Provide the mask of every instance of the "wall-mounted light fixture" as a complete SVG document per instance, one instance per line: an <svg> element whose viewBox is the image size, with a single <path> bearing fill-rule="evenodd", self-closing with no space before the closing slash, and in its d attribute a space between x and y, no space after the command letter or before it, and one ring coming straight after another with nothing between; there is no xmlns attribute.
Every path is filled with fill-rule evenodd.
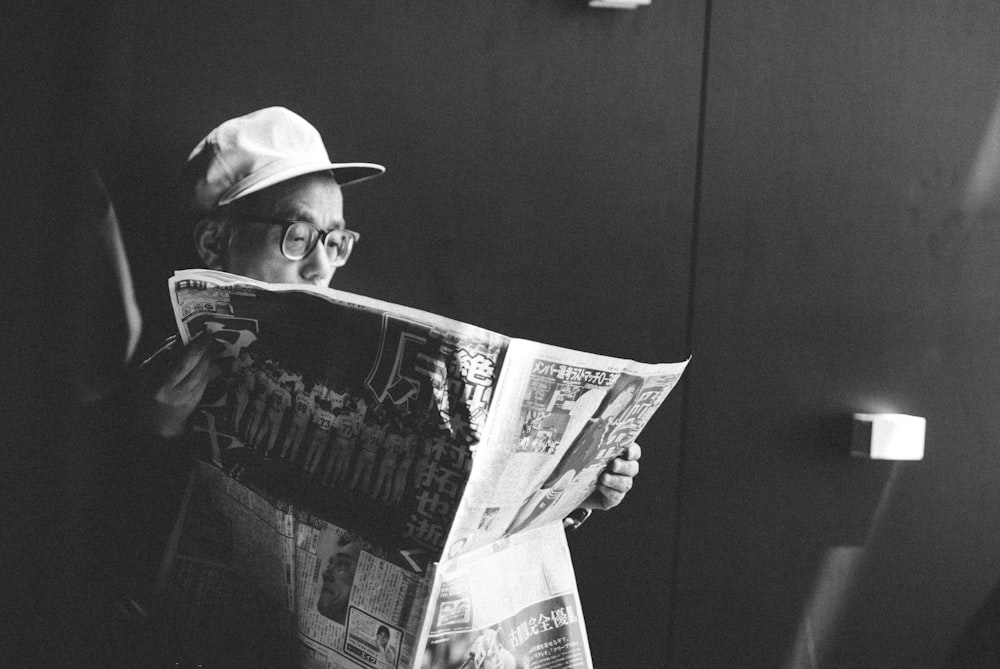
<svg viewBox="0 0 1000 669"><path fill-rule="evenodd" d="M651 4L651 0L590 0L587 6L598 8L627 9L635 9L639 6L643 6Z"/></svg>
<svg viewBox="0 0 1000 669"><path fill-rule="evenodd" d="M854 413L853 420L851 454L856 457L868 458L875 460L900 460L913 461L922 459L924 450L926 419L922 417L888 413L880 414Z"/></svg>

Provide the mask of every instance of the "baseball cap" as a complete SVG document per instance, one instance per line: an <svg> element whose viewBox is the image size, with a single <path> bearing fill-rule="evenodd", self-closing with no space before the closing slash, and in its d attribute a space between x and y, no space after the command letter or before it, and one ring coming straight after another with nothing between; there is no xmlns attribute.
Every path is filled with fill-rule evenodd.
<svg viewBox="0 0 1000 669"><path fill-rule="evenodd" d="M193 209L207 211L295 177L322 171L331 171L339 185L343 186L381 175L386 170L382 165L360 162L332 163L318 130L299 115L283 107L276 106L263 109L226 121L210 132L194 149L188 157L186 171L191 190Z"/></svg>

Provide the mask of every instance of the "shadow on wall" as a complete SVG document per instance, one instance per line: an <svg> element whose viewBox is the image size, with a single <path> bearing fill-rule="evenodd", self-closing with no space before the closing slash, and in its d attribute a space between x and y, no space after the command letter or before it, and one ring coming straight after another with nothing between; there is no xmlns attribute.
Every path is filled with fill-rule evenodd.
<svg viewBox="0 0 1000 669"><path fill-rule="evenodd" d="M839 627L853 595L855 586L863 571L871 538L877 535L900 471L900 463L894 462L888 465L888 473L882 463L861 460L852 462L852 466L867 471L859 472L858 478L866 489L857 489L858 495L849 495L844 498L852 501L847 510L848 517L869 519L864 535L859 542L831 547L825 551L811 594L803 610L792 646L784 665L784 669L814 669L824 666L824 662L836 642ZM870 505L872 484L881 483L880 492L873 511L866 512L857 505ZM842 420L849 425L850 417ZM840 443L850 444L849 438Z"/></svg>
<svg viewBox="0 0 1000 669"><path fill-rule="evenodd" d="M956 641L944 669L994 669L1000 666L1000 585L999 583L987 597L970 620Z"/></svg>

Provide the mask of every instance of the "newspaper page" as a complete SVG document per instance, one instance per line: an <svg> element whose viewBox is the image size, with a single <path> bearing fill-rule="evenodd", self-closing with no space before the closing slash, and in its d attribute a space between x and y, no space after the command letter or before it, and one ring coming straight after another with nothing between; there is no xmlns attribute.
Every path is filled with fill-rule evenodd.
<svg viewBox="0 0 1000 669"><path fill-rule="evenodd" d="M510 343L498 387L495 409L485 428L484 442L490 446L478 455L449 538L446 555L453 556L529 528L566 517L595 491L601 472L632 443L680 379L687 363L649 364L590 354L518 339Z"/></svg>
<svg viewBox="0 0 1000 669"><path fill-rule="evenodd" d="M423 651L418 666L425 669L589 669L593 665L565 534L560 522L555 521L523 531L441 563L432 598L434 603L425 625Z"/></svg>
<svg viewBox="0 0 1000 669"><path fill-rule="evenodd" d="M215 523L234 528L230 553L259 551L255 536L269 533L268 560L229 560L226 572L260 597L281 604L280 626L292 637L298 666L329 669L446 666L466 641L477 647L470 668L499 645L531 667L589 666L589 652L560 520L593 492L600 472L630 444L679 379L686 363L650 365L518 340L432 314L329 289L263 283L206 269L177 272L169 286L182 341L211 335L223 348L193 423L200 466L163 581L189 584L173 591L233 598L234 589L210 593L218 567L191 550ZM538 648L518 642L515 630L544 614L559 615L561 633ZM433 601L437 620L449 620L448 605L458 617L465 600L486 616L454 629L425 614ZM451 574L475 571L477 578L441 577L445 565Z"/></svg>
<svg viewBox="0 0 1000 669"><path fill-rule="evenodd" d="M170 542L175 545L169 553L160 576L160 588L165 598L159 608L173 629L186 636L184 646L202 659L223 658L229 661L252 658L266 666L288 666L295 654L292 635L296 604L291 574L294 568L294 521L287 505L275 504L211 466L198 462L192 473L184 503L185 511Z"/></svg>
<svg viewBox="0 0 1000 669"><path fill-rule="evenodd" d="M296 595L301 664L308 669L357 669L367 667L411 667L419 630L423 620L433 569L424 575L400 567L385 559L383 551L361 537L318 518L300 514L296 542Z"/></svg>
<svg viewBox="0 0 1000 669"><path fill-rule="evenodd" d="M290 563L274 564L269 576L245 570L239 573L246 584L284 579L292 594L290 610L302 665L318 667L357 667L410 666L428 593L430 567L439 560L490 406L507 339L495 333L423 312L330 290L265 284L213 271L178 272L169 284L181 338L185 343L197 336L212 336L223 348L193 423L198 458L225 483L248 490L291 518L282 536L291 538L282 555L292 554ZM182 522L179 546L186 545L193 518L205 514L203 496L195 495ZM178 579L179 554L169 561L165 580ZM393 651L391 659L378 653L387 635ZM189 561L186 568L197 571L201 562Z"/></svg>

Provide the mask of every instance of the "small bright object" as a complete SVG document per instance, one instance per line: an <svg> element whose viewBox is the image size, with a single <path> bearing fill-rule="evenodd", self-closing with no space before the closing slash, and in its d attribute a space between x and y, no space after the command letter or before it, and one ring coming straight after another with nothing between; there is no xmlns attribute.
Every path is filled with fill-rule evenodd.
<svg viewBox="0 0 1000 669"><path fill-rule="evenodd" d="M923 459L925 436L926 418L901 414L877 414L855 413L853 417L852 443L851 452L853 456L877 460L916 461Z"/></svg>
<svg viewBox="0 0 1000 669"><path fill-rule="evenodd" d="M651 4L651 0L590 0L587 6L598 8L627 9L635 9L641 5L647 5Z"/></svg>

